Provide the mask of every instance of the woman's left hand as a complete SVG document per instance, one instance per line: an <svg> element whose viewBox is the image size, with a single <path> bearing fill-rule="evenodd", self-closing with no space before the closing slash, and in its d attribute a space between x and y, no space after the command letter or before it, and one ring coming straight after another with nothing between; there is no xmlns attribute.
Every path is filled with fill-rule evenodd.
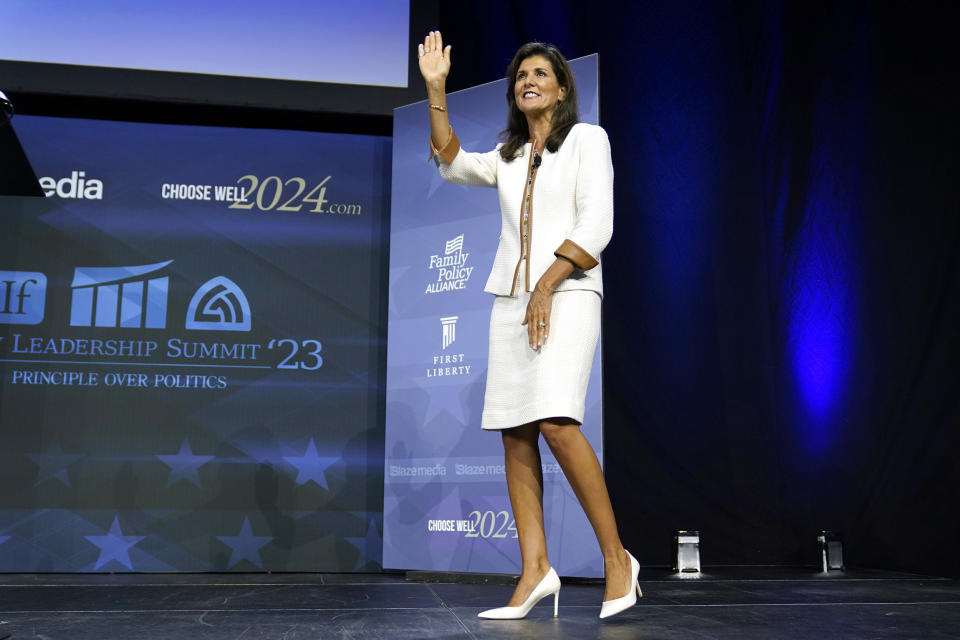
<svg viewBox="0 0 960 640"><path fill-rule="evenodd" d="M535 350L539 350L546 340L549 334L552 302L552 292L545 291L539 287L535 287L530 296L526 311L525 318L522 324L527 326L530 347Z"/></svg>
<svg viewBox="0 0 960 640"><path fill-rule="evenodd" d="M542 275L531 293L522 325L527 325L530 347L535 350L539 350L549 336L553 292L563 280L570 276L574 269L574 265L569 260L558 257Z"/></svg>

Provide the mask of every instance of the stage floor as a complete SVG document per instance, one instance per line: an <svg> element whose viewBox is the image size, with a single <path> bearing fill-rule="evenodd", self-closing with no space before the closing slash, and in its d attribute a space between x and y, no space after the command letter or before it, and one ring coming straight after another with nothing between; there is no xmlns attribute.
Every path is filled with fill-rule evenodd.
<svg viewBox="0 0 960 640"><path fill-rule="evenodd" d="M549 639L553 638L660 639L720 638L725 639L960 638L960 581L907 574L862 570L824 576L811 569L782 567L709 567L700 577L680 579L664 569L645 569L640 575L645 597L633 609L603 622L598 619L603 590L601 584L565 583L560 593L560 618L552 618L552 599L545 599L523 621L489 621L476 618L479 610L504 605L511 590L510 586L413 582L398 574L228 574L0 575L0 639L71 639L229 640L333 638L372 640L442 639Z"/></svg>

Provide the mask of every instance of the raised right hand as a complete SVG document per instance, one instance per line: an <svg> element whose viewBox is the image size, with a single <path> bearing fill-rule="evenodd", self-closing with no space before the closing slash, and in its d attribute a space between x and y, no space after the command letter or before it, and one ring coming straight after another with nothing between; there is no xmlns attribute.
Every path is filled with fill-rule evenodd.
<svg viewBox="0 0 960 640"><path fill-rule="evenodd" d="M425 38L423 44L418 45L419 68L424 79L428 85L444 82L450 70L451 63L450 52L452 46L448 45L444 48L441 33L437 31L431 31Z"/></svg>

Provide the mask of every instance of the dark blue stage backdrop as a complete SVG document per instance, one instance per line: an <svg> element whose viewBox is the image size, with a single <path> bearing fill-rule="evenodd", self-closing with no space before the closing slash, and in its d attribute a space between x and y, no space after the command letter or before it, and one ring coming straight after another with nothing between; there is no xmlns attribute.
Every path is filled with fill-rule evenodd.
<svg viewBox="0 0 960 640"><path fill-rule="evenodd" d="M385 332L380 321L390 143L385 138L286 131L242 130L18 116L15 127L48 195L47 199L0 199L0 566L0 571L30 572L288 570L334 571L377 570L381 563L382 438L378 381Z"/></svg>

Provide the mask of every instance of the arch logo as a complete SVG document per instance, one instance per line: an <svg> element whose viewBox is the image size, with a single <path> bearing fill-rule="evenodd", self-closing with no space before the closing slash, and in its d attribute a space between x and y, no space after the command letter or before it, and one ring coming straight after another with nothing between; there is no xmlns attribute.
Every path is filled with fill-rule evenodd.
<svg viewBox="0 0 960 640"><path fill-rule="evenodd" d="M217 276L203 284L194 295L188 307L185 329L190 330L208 330L251 331L251 313L249 304L243 291L231 280L222 276Z"/></svg>

